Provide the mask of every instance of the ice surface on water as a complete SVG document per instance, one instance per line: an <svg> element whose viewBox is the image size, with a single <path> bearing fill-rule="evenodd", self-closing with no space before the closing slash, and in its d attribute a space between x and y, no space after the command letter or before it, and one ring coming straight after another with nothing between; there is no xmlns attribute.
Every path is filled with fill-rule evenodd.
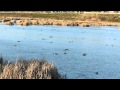
<svg viewBox="0 0 120 90"><path fill-rule="evenodd" d="M15 25L13 26L9 26L1 24L0 27L0 54L5 58L10 60L14 60L18 57L22 57L26 59L33 58L46 58L49 62L53 62L57 67L58 68L60 73L65 74L66 74L68 78L73 78L78 79L76 78L91 79L98 78L102 79L113 78L115 79L120 78L120 54L119 56L120 48L120 31L119 31L117 26L91 27L87 27L57 26L42 26L38 25L34 26L19 26ZM85 52L86 56L82 56ZM65 49L69 49L67 50L65 52Z"/></svg>

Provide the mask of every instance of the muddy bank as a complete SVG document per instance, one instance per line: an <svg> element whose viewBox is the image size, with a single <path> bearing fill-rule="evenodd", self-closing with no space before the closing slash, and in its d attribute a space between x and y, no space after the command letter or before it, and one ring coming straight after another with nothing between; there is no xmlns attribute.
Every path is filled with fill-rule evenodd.
<svg viewBox="0 0 120 90"><path fill-rule="evenodd" d="M7 17L5 18L0 18L0 22L2 22L6 24L7 25L19 25L23 26L34 25L50 25L65 26L81 26L85 27L96 26L120 26L120 23L116 22L108 22L100 21L95 19L89 20L83 20L85 21L79 20L60 20L52 19L38 18L33 18L21 17L17 18L19 17Z"/></svg>

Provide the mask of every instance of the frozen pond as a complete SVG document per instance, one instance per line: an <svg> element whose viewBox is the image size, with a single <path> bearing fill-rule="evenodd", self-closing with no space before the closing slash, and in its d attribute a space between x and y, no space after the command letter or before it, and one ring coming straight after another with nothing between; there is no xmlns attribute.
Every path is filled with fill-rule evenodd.
<svg viewBox="0 0 120 90"><path fill-rule="evenodd" d="M106 26L100 27L102 26L96 27L87 27L57 26L42 26L38 25L34 26L16 26L18 25L10 26L0 24L0 54L6 59L12 60L16 60L16 58L21 57L26 59L35 58L40 58L38 59L44 58L48 60L49 62L53 62L57 67L59 72L62 74L66 74L67 78L74 79L116 79L120 78L120 31L119 31L117 26Z"/></svg>

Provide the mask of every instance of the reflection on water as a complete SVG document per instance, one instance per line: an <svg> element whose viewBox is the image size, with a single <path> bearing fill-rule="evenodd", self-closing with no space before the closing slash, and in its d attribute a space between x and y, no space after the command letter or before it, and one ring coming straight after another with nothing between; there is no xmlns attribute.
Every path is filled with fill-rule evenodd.
<svg viewBox="0 0 120 90"><path fill-rule="evenodd" d="M119 31L117 26L113 26L95 27L87 27L57 26L28 26L19 26L15 25L13 26L9 26L1 24L0 27L0 55L1 53L4 58L11 60L16 60L16 58L21 57L26 58L24 59L35 58L46 58L49 62L53 62L57 67L58 68L60 73L65 74L66 74L68 78L81 78L86 79L103 78L120 78L120 54L119 56L120 48L120 40L119 35L120 37L120 31Z"/></svg>

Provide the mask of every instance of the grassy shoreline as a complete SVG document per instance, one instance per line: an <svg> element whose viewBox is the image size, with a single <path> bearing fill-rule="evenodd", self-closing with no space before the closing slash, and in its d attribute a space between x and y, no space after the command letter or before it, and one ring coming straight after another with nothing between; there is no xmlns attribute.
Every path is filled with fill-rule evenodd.
<svg viewBox="0 0 120 90"><path fill-rule="evenodd" d="M49 12L30 12L32 13L26 12L18 12L20 13L16 12L3 12L1 13L0 11L0 20L1 22L7 20L8 18L12 18L11 20L13 20L13 18L19 18L20 18L21 22L17 24L20 25L26 25L24 26L31 25L37 25L35 24L44 25L51 25L68 26L83 26L87 27L92 26L120 26L120 14L114 14L100 13L88 12L90 13L74 12L51 12L47 11ZM14 23L11 24L11 22L9 23L5 23L8 25L13 25ZM34 22L30 21L28 20L34 20ZM8 21L10 21L9 19Z"/></svg>
<svg viewBox="0 0 120 90"><path fill-rule="evenodd" d="M12 13L8 12L4 13L6 12L0 12L0 17L22 17L37 18L43 18L50 19L65 20L80 20L82 21L95 19L99 21L103 21L116 22L120 22L120 14L115 13L117 14L115 14L111 13L113 14L99 13L95 13L91 12L87 13L81 13L77 12L79 13L73 12L51 12L53 13L49 12L37 12L39 13L35 12L30 12L32 13L26 12L18 12L20 13L16 12L10 12Z"/></svg>

